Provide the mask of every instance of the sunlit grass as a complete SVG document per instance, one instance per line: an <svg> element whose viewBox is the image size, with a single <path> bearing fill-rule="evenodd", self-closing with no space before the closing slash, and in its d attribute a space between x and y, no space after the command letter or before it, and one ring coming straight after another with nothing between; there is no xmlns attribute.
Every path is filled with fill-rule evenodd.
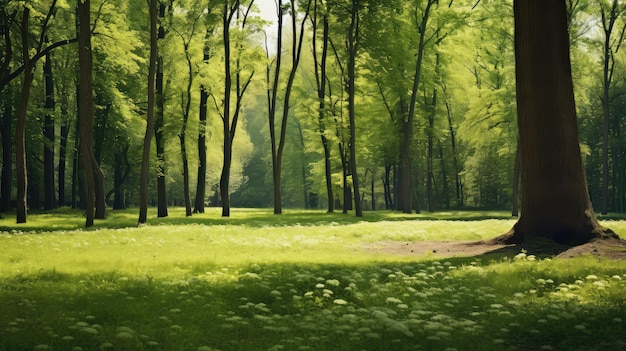
<svg viewBox="0 0 626 351"><path fill-rule="evenodd" d="M15 225L7 215L0 223L0 350L542 350L626 350L626 263L587 257L565 260L538 259L525 253L464 258L441 258L385 255L363 251L364 244L382 241L471 240L487 239L508 230L514 222L503 213L449 213L433 219L423 215L406 216L387 212L367 213L364 219L318 212L290 211L278 218L265 210L236 210L230 219L222 219L216 209L187 219L180 209L170 209L170 218L149 218L148 225L137 228L135 211L110 212L108 220L96 223L96 229L82 230L83 220L79 212L62 210L49 215L32 215L26 225ZM626 232L626 223L608 220L605 224L621 234Z"/></svg>

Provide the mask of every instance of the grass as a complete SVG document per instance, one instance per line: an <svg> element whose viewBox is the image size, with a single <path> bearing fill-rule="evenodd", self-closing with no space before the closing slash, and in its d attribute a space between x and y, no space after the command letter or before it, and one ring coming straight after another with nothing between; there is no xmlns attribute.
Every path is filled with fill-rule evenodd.
<svg viewBox="0 0 626 351"><path fill-rule="evenodd" d="M95 229L82 229L84 218L77 212L65 209L51 213L31 215L26 225L16 225L12 216L0 220L0 350L403 350L626 350L626 263L586 257L565 260L537 259L528 253L440 259L370 253L361 249L364 244L380 241L473 240L493 237L509 229L514 222L504 213L467 212L409 216L385 212L367 213L365 218L307 211L290 211L278 218L265 210L234 210L231 219L221 219L216 209L187 219L181 209L170 209L170 218L149 218L148 225L136 228L136 211L112 211L106 221L97 221ZM612 220L604 223L623 236L626 230L625 222Z"/></svg>

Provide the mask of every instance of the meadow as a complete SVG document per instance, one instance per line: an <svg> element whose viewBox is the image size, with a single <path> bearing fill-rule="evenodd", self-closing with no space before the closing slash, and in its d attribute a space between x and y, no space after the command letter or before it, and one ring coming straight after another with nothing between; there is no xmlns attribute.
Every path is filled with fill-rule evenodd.
<svg viewBox="0 0 626 351"><path fill-rule="evenodd" d="M504 212L455 212L420 215L405 215L388 212L366 213L362 220L347 215L293 210L277 217L268 210L233 209L231 218L221 218L217 209L185 219L183 209L171 209L169 218L150 217L147 225L136 227L137 210L110 211L108 220L96 222L94 229L83 229L82 213L63 208L48 214L31 214L28 223L17 225L9 213L0 220L0 350L200 350L535 350L626 350L626 262L589 256L567 259L536 255L528 251L491 253L473 257L446 257L428 253L420 255L401 255L363 249L381 242L416 242L434 240L482 240L504 233L515 223ZM626 222L612 218L602 222L626 238Z"/></svg>

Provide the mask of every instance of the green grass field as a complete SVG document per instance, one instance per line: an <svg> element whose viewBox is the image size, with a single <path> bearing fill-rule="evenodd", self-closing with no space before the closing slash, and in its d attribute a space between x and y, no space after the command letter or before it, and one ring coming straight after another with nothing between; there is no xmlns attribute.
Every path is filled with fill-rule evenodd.
<svg viewBox="0 0 626 351"><path fill-rule="evenodd" d="M232 218L222 219L216 209L185 219L183 209L171 209L169 218L157 219L152 211L147 225L136 228L137 211L110 211L108 220L97 221L94 229L84 230L82 213L64 209L48 214L30 215L28 224L16 225L14 217L6 214L0 222L0 350L416 350L626 350L626 262L602 260L591 257L568 259L535 258L531 253L485 255L477 257L400 256L364 251L364 245L381 241L468 240L488 239L506 231L515 223L505 213L459 212L409 216L387 212L366 213L365 218L308 211L288 211L278 218L268 210L233 209ZM626 222L610 220L603 223L625 238Z"/></svg>

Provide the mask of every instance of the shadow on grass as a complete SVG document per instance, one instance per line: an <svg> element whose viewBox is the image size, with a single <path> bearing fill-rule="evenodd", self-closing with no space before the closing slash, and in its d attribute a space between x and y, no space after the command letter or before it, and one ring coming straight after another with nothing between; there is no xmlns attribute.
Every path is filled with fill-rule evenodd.
<svg viewBox="0 0 626 351"><path fill-rule="evenodd" d="M619 268L599 265L577 269L553 269L550 262L503 261L501 256L492 254L484 257L359 265L293 264L253 264L243 268L223 267L199 263L179 279L167 280L146 276L121 276L114 272L83 275L74 275L48 270L34 274L0 278L0 350L348 350L522 350L548 348L555 350L616 350L626 348L626 326L623 320L625 283L610 278ZM580 277L589 273L595 268L595 279ZM568 288L570 296L561 293L564 287Z"/></svg>
<svg viewBox="0 0 626 351"><path fill-rule="evenodd" d="M255 228L268 227L293 226L297 225L306 226L346 225L364 222L396 221L417 220L436 220L469 221L492 219L511 219L510 215L505 212L483 212L461 211L418 214L409 215L390 211L380 211L366 212L364 217L358 218L351 213L343 214L339 212L327 213L317 210L287 210L281 215L274 215L270 209L232 209L231 217L225 218L221 217L221 209L215 208L207 208L206 212L189 217L185 217L184 208L170 208L168 217L160 218L156 217L155 211L149 211L149 218L147 224L151 226L168 225L188 225L192 224L207 225L237 225ZM133 208L124 210L109 210L107 220L97 220L92 228L84 228L85 217L83 211L69 208L62 208L50 211L31 211L27 223L19 224L15 223L15 213L4 213L0 223L0 231L7 232L32 232L82 230L115 229L137 227L138 210Z"/></svg>

